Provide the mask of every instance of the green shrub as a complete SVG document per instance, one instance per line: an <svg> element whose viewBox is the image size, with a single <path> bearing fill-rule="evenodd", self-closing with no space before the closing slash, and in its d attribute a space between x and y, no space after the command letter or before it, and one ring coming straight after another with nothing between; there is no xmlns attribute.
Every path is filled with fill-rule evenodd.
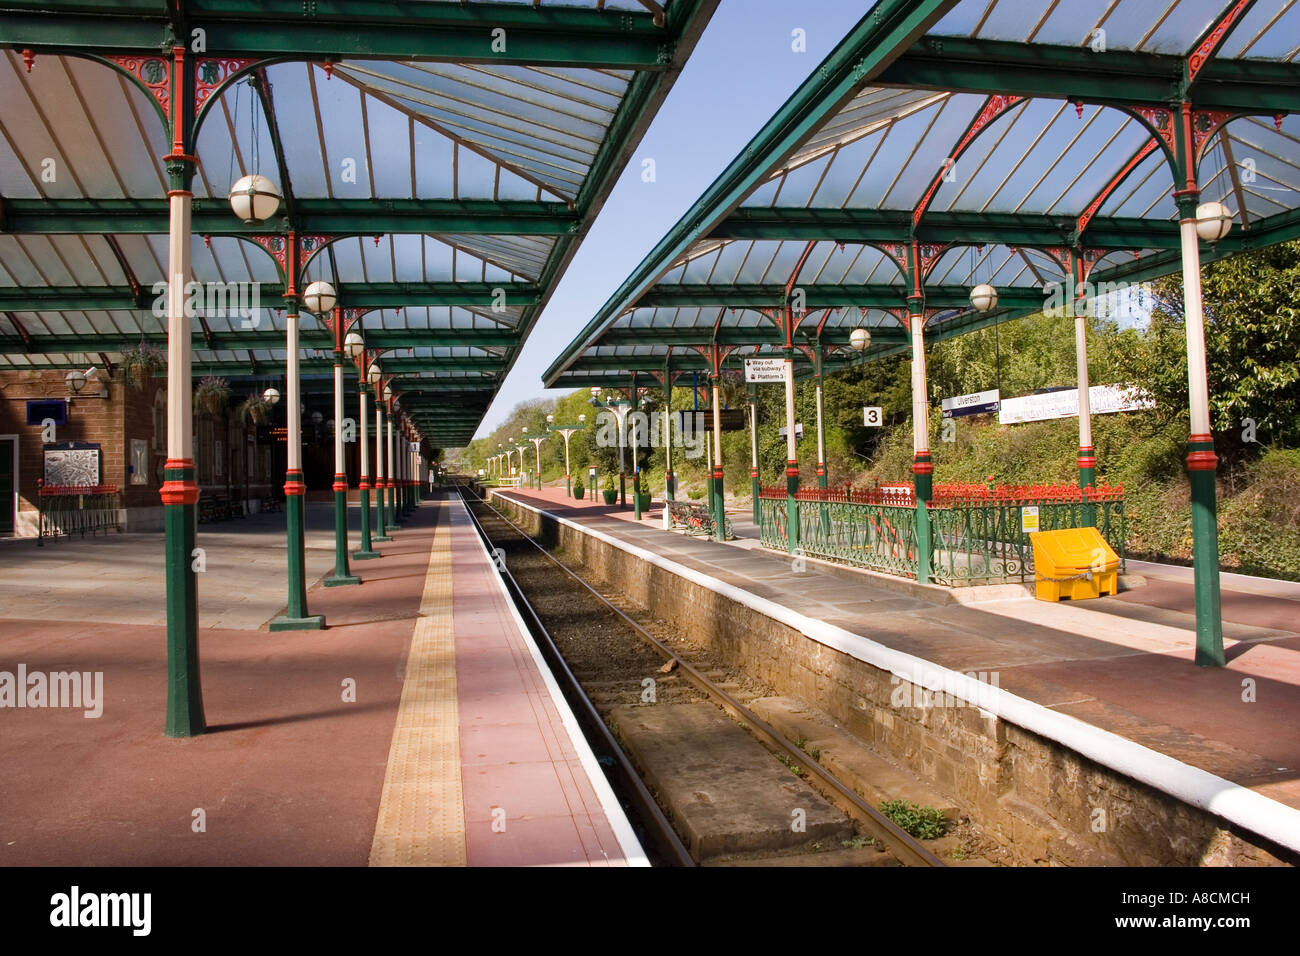
<svg viewBox="0 0 1300 956"><path fill-rule="evenodd" d="M881 803L880 810L885 816L910 835L918 839L937 839L946 832L948 823L941 810L933 807L923 807L901 800L892 800Z"/></svg>

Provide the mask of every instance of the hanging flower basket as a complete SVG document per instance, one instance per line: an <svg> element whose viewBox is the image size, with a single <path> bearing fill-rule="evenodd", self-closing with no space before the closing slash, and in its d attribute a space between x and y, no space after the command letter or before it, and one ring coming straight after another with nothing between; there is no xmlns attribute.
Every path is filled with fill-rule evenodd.
<svg viewBox="0 0 1300 956"><path fill-rule="evenodd" d="M212 415L220 414L229 400L231 392L227 380L222 377L214 377L210 376L202 379L195 390L194 395L195 402L198 407Z"/></svg>
<svg viewBox="0 0 1300 956"><path fill-rule="evenodd" d="M236 410L237 416L240 420L250 419L256 425L262 426L268 424L270 404L258 395L249 395L244 399Z"/></svg>
<svg viewBox="0 0 1300 956"><path fill-rule="evenodd" d="M137 390L147 390L156 375L165 367L165 360L162 352L153 345L142 344L125 352L121 363L127 375Z"/></svg>

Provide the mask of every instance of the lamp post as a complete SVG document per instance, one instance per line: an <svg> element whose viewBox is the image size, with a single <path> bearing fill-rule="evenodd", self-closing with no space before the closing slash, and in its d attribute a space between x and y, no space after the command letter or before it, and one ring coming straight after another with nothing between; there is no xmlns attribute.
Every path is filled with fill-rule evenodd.
<svg viewBox="0 0 1300 956"><path fill-rule="evenodd" d="M360 464L359 487L361 515L361 538L360 549L353 554L353 558L362 560L380 557L380 553L373 549L371 529L371 510L370 497L371 481L368 436L369 425L368 418L368 377L370 364L362 337L356 332L350 332L345 339L345 350L354 361L358 371L359 425L359 452Z"/></svg>
<svg viewBox="0 0 1300 956"><path fill-rule="evenodd" d="M570 468L570 438L576 432L584 429L586 414L579 414L579 424L575 425L559 426L554 426L554 414L547 414L547 430L559 432L563 437L565 445L565 461L566 495L572 498L572 490Z"/></svg>
<svg viewBox="0 0 1300 956"><path fill-rule="evenodd" d="M525 436L532 442L535 450L535 459L537 467L537 489L541 490L542 483L541 478L540 445L545 439L546 435L538 436ZM527 434L527 427L522 430ZM548 416L548 420L554 417Z"/></svg>
<svg viewBox="0 0 1300 956"><path fill-rule="evenodd" d="M599 388L593 385L592 390L593 398L589 401L594 407L612 411L618 424L619 481L620 507L626 507L626 477L624 459L625 436L626 432L625 424L627 415L631 405L630 401L625 398L611 399L608 395L603 402L599 397Z"/></svg>
<svg viewBox="0 0 1300 956"><path fill-rule="evenodd" d="M332 303L327 303L325 291L316 287L323 286L328 290L328 299L334 299L334 290L325 283L314 283L308 288L305 300L309 310L314 303L321 311L317 313L334 332L334 478L333 482L335 535L335 572L323 580L326 587L361 584L361 577L351 574L348 559L347 510L347 496L348 486L343 444L343 429L339 426L343 418L344 401L343 390L343 363L346 353L345 320L342 310Z"/></svg>

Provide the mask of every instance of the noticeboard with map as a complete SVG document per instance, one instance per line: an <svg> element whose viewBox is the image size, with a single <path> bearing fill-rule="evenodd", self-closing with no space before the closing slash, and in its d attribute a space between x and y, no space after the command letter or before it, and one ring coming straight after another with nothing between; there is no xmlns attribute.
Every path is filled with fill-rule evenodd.
<svg viewBox="0 0 1300 956"><path fill-rule="evenodd" d="M64 442L44 445L44 481L46 486L96 486L100 484L101 447L99 443Z"/></svg>

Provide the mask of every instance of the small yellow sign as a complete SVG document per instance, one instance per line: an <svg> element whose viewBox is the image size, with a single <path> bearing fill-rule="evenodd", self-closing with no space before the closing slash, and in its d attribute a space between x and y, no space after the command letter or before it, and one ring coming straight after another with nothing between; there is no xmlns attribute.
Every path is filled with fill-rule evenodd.
<svg viewBox="0 0 1300 956"><path fill-rule="evenodd" d="M1039 530L1039 508L1036 506L1026 506L1022 508L1022 532L1035 532Z"/></svg>

